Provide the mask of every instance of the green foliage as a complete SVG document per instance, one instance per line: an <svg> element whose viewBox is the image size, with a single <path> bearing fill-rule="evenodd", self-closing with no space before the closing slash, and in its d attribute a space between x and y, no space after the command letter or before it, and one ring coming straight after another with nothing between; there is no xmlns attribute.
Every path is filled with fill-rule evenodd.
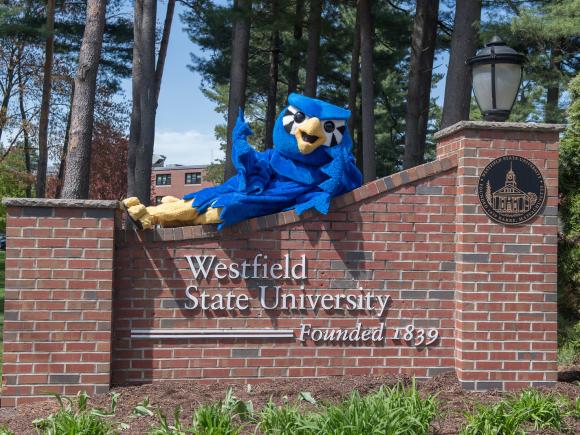
<svg viewBox="0 0 580 435"><path fill-rule="evenodd" d="M178 406L174 409L174 413L173 417L174 423L170 424L165 414L158 408L155 414L159 423L157 427L151 429L150 434L153 435L184 435L191 431L186 431L182 424L180 420L181 412L181 408L182 407Z"/></svg>
<svg viewBox="0 0 580 435"><path fill-rule="evenodd" d="M562 315L560 315L558 319L558 361L560 364L568 366L580 363L580 321L575 320L571 320Z"/></svg>
<svg viewBox="0 0 580 435"><path fill-rule="evenodd" d="M110 410L107 411L99 408L88 408L89 397L86 392L79 392L76 397L76 402L69 398L58 394L54 394L60 406L59 410L45 418L34 420L33 423L41 434L48 435L61 435L65 434L78 435L107 435L117 433L114 422L106 419L114 416L119 395L116 393L111 393L111 399ZM118 425L119 429L125 429L127 425Z"/></svg>
<svg viewBox="0 0 580 435"><path fill-rule="evenodd" d="M373 16L375 31L374 61L375 69L375 133L377 160L377 173L380 177L400 170L403 149L408 50L412 17L402 9L392 7L386 2L373 2ZM270 2L254 2L252 13L252 26L250 43L245 115L255 133L249 140L259 151L264 148L264 123L270 56L269 44L272 28L279 30L281 39L277 107L278 112L286 105L291 59L295 54L300 60L298 92L302 92L306 54L307 36L306 16L304 16L304 34L301 40L294 40L295 0L283 0L279 2L280 13L272 18ZM191 40L201 48L203 56L192 55L191 69L201 74L203 80L201 88L206 97L216 105L215 110L226 117L228 96L231 52L231 35L234 12L231 7L201 0L195 0L182 16L186 30ZM352 3L325 2L323 14L320 53L318 91L319 97L346 107L349 89L351 56L356 13ZM215 161L209 168L208 179L217 182L223 181L223 161ZM217 126L216 136L225 150L226 132L224 126ZM360 120L359 116L352 135L355 146L359 141Z"/></svg>
<svg viewBox="0 0 580 435"><path fill-rule="evenodd" d="M552 394L545 394L533 389L529 389L507 400L513 414L521 416L522 421L531 422L535 430L546 428L550 428L560 430L562 426L564 414L563 409L566 405L562 397Z"/></svg>
<svg viewBox="0 0 580 435"><path fill-rule="evenodd" d="M192 425L189 427L184 426L180 421L181 411L181 407L174 408L173 424L170 424L165 414L158 408L155 414L158 422L157 426L153 427L150 432L151 435L180 435L192 433L199 435L237 435L244 427L236 422L250 418L253 414L253 406L251 402L246 402L235 397L231 388L228 388L224 400L212 404L200 406L194 413L192 419ZM135 407L134 412L139 415L151 415L148 397L144 401Z"/></svg>
<svg viewBox="0 0 580 435"><path fill-rule="evenodd" d="M509 409L506 402L502 401L494 405L488 406L478 406L474 412L466 414L467 423L462 429L460 435L487 435L491 434L504 435L515 435L524 434L524 432L520 427L522 420L521 416L512 414Z"/></svg>
<svg viewBox="0 0 580 435"><path fill-rule="evenodd" d="M428 433L429 426L436 414L436 401L432 395L422 400L414 384L409 389L399 384L392 388L383 387L375 393L362 397L356 392L343 402L337 405L328 406L317 422L316 434L321 434L339 433L343 435L374 434L399 434L403 433L424 434Z"/></svg>
<svg viewBox="0 0 580 435"><path fill-rule="evenodd" d="M279 406L270 401L262 410L258 416L258 422L257 427L263 434L282 435L306 435L312 433L308 428L310 424L307 416L304 416L297 405L286 404Z"/></svg>
<svg viewBox="0 0 580 435"><path fill-rule="evenodd" d="M536 430L549 428L561 431L569 403L562 396L551 394L544 394L536 390L525 390L518 394L493 405L478 405L474 412L466 414L467 423L461 429L461 435L486 435L490 434L505 435L517 435L526 433L524 429L529 423Z"/></svg>
<svg viewBox="0 0 580 435"><path fill-rule="evenodd" d="M561 232L558 243L558 274L559 332L559 359L561 363L572 364L580 360L580 176L580 111L580 74L570 82L569 89L571 103L568 109L569 124L560 145L559 185L560 197L559 213L562 224Z"/></svg>
<svg viewBox="0 0 580 435"><path fill-rule="evenodd" d="M14 435L14 431L13 433L9 428L4 425L1 425L0 428L0 435Z"/></svg>
<svg viewBox="0 0 580 435"><path fill-rule="evenodd" d="M26 172L25 166L24 153L22 147L14 147L8 152L4 158L0 160L0 198L11 197L22 197L26 196L26 187L33 181ZM6 208L0 202L0 232L4 232L6 227ZM0 158L5 151L0 146Z"/></svg>

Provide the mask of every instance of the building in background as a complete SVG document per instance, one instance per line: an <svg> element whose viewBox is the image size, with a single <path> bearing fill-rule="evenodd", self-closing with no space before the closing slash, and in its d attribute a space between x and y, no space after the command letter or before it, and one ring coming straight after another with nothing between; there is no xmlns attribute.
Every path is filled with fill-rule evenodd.
<svg viewBox="0 0 580 435"><path fill-rule="evenodd" d="M161 200L164 196L172 196L180 198L189 193L198 191L206 187L210 187L215 184L205 179L207 165L176 165L178 164L164 166L164 162L160 162L152 167L151 191L152 199L152 204L159 204Z"/></svg>

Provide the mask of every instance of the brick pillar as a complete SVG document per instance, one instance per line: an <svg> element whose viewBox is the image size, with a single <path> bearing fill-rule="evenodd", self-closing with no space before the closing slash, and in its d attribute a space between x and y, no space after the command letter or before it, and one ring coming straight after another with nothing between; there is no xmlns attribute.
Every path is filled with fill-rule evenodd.
<svg viewBox="0 0 580 435"><path fill-rule="evenodd" d="M456 352L456 371L464 388L477 390L522 388L555 382L557 377L557 262L558 134L562 129L562 125L474 122L461 122L438 133L438 157L458 153L456 240ZM492 160L504 155L516 155L529 159L540 171L547 185L547 199L544 207L532 221L515 226L508 226L494 222L483 211L477 192L477 184L482 171Z"/></svg>
<svg viewBox="0 0 580 435"><path fill-rule="evenodd" d="M2 406L15 406L28 401L45 399L48 392L72 394L84 389L90 394L107 392L110 381L114 235L117 201L21 199L4 199L7 209L6 294L5 309Z"/></svg>

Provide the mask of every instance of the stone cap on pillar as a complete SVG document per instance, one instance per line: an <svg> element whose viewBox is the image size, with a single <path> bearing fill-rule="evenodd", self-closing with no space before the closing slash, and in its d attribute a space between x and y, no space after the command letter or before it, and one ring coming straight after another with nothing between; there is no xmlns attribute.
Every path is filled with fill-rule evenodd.
<svg viewBox="0 0 580 435"><path fill-rule="evenodd" d="M88 208L111 209L120 209L120 202L116 200L96 200L74 199L62 199L40 198L2 198L2 204L8 207L45 207L68 208Z"/></svg>
<svg viewBox="0 0 580 435"><path fill-rule="evenodd" d="M463 130L475 130L479 131L486 130L516 131L537 132L554 132L558 133L562 131L566 128L565 124L531 123L507 122L473 121L460 121L435 133L433 137L439 141L444 138Z"/></svg>
<svg viewBox="0 0 580 435"><path fill-rule="evenodd" d="M529 123L507 122L473 121L460 121L435 133L434 136L437 142L437 157L438 159L449 155L457 151L461 146L462 139L505 140L524 141L531 140L533 141L538 140L546 142L558 142L559 134L566 128L566 124Z"/></svg>

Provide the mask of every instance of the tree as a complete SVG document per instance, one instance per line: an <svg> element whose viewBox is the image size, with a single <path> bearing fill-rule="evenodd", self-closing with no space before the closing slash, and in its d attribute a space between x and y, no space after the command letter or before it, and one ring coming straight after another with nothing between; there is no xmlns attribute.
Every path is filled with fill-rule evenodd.
<svg viewBox="0 0 580 435"><path fill-rule="evenodd" d="M234 4L234 14L235 14L232 39L229 94L228 103L227 132L226 161L225 159L224 179L228 179L236 173L231 160L232 150L232 134L236 121L239 110L243 110L245 106L246 96L246 90L248 71L248 55L250 36L250 21L252 6L252 0L237 0Z"/></svg>
<svg viewBox="0 0 580 435"><path fill-rule="evenodd" d="M74 84L74 93L70 120L70 142L67 153L62 197L79 199L88 198L89 188L89 174L91 155L91 142L93 130L94 110L98 67L101 53L105 22L106 0L88 0L85 30L79 56L79 64Z"/></svg>
<svg viewBox="0 0 580 435"><path fill-rule="evenodd" d="M439 0L417 0L411 43L411 52L407 104L404 162L404 168L410 168L424 162L425 143L429 113L429 106L433 64L435 49Z"/></svg>
<svg viewBox="0 0 580 435"><path fill-rule="evenodd" d="M471 73L465 59L475 54L479 40L479 23L481 12L481 0L457 0L456 5L454 23L449 60L449 65L447 70L444 102L441 125L442 129L462 120L469 120L471 98Z"/></svg>
<svg viewBox="0 0 580 435"><path fill-rule="evenodd" d="M141 88L141 54L140 56L142 26L143 0L135 0L134 5L134 14L133 33L134 37L132 63L132 105L128 151L128 161L127 182L128 196L132 197L138 195L136 175L135 173L137 154L140 148L141 114L141 100L140 96Z"/></svg>
<svg viewBox="0 0 580 435"><path fill-rule="evenodd" d="M277 19L279 12L279 0L271 0L272 20L272 25L270 49L270 60L268 84L267 104L265 122L265 132L264 143L267 148L273 148L273 130L276 117L276 109L279 65L280 45L280 33Z"/></svg>
<svg viewBox="0 0 580 435"><path fill-rule="evenodd" d="M351 57L350 76L348 104L351 115L348 121L348 128L351 135L355 138L355 128L357 121L357 100L359 85L360 53L361 43L361 34L358 7L357 9L353 37ZM353 151L356 153L356 159L358 168L363 172L363 154L362 143L358 143Z"/></svg>
<svg viewBox="0 0 580 435"><path fill-rule="evenodd" d="M375 149L374 126L374 90L373 67L373 30L371 4L370 0L359 0L358 5L358 10L360 22L361 75L362 105L362 120L363 178L364 182L370 182L376 178L376 162Z"/></svg>
<svg viewBox="0 0 580 435"><path fill-rule="evenodd" d="M54 30L55 8L55 0L47 0L46 17L46 29L45 60L43 74L43 84L42 99L40 115L38 144L39 150L39 157L37 170L36 187L36 196L40 198L45 197L46 178L46 174L48 158L48 126L50 106L50 101L52 78L53 52L54 48Z"/></svg>
<svg viewBox="0 0 580 435"><path fill-rule="evenodd" d="M320 40L322 21L322 16L323 0L311 0L310 3L309 19L308 24L308 43L306 61L306 77L304 91L304 95L312 97L316 97L317 93L317 88L320 46Z"/></svg>
<svg viewBox="0 0 580 435"><path fill-rule="evenodd" d="M141 203L146 204L150 203L151 177L151 165L154 143L156 108L155 73L155 50L156 18L157 6L155 1L143 1L139 40L140 89L139 93L140 101L140 121L139 144L135 159L135 192Z"/></svg>
<svg viewBox="0 0 580 435"><path fill-rule="evenodd" d="M302 42L303 28L304 0L296 0L295 10L294 14L293 33L294 44L291 47L291 58L288 79L288 94L297 92L299 81L300 59L300 43Z"/></svg>
<svg viewBox="0 0 580 435"><path fill-rule="evenodd" d="M157 109L160 90L164 69L167 52L174 13L176 0L168 0L166 15L164 23L163 30L157 61L155 72L155 108Z"/></svg>

